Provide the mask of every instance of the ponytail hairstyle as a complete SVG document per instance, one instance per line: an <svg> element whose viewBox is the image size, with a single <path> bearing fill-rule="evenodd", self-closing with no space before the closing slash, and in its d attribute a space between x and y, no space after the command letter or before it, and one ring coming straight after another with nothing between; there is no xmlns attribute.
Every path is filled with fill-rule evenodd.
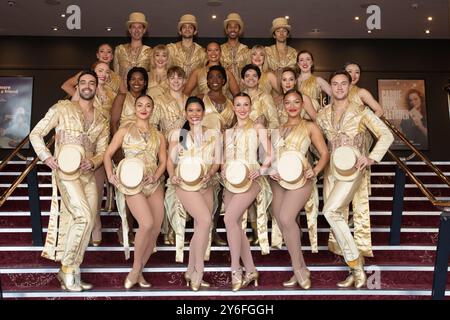
<svg viewBox="0 0 450 320"><path fill-rule="evenodd" d="M187 149L186 140L187 142L187 135L190 129L189 123L187 119L180 130L179 143L181 143L184 149ZM196 96L192 96L187 99L185 106L185 112L190 104L196 103L200 105L203 111L205 111L205 105L202 99L201 99Z"/></svg>

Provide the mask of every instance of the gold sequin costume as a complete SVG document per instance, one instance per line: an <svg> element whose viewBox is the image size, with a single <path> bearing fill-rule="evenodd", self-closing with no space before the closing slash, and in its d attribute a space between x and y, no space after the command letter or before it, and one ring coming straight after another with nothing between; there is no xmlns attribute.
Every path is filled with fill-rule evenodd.
<svg viewBox="0 0 450 320"><path fill-rule="evenodd" d="M221 126L220 128L213 128L206 125L209 129L215 129L223 131L231 127L234 123L235 119L235 115L233 109L233 103L228 98L222 106L222 108L218 110L216 105L207 94L203 97L203 101L205 105L205 116L212 114L216 115L220 122Z"/></svg>
<svg viewBox="0 0 450 320"><path fill-rule="evenodd" d="M155 104L153 112L151 117L150 122L161 131L167 140L169 140L169 135L170 131L174 129L178 129L182 127L185 121L185 115L184 108L188 97L183 94L182 98L183 102L182 105L179 105L176 99L171 96L170 92L167 92L163 95L158 97L154 100Z"/></svg>
<svg viewBox="0 0 450 320"><path fill-rule="evenodd" d="M304 80L301 82L299 82L300 88L300 92L303 94L308 96L311 100L313 106L316 112L318 112L321 108L321 88L317 80L317 76L311 75L308 79ZM306 119L310 119L310 118L307 112L303 109L302 112L302 117Z"/></svg>
<svg viewBox="0 0 450 320"><path fill-rule="evenodd" d="M109 120L100 112L94 108L94 117L91 124L85 122L83 112L78 103L67 100L63 100L53 105L30 133L30 141L40 160L44 161L52 155L46 146L43 138L54 128L55 132L55 155L57 155L63 144L74 144L82 146L85 151L85 158L91 160L94 165L93 170L82 173L79 178L70 181L61 179L55 171L52 172L52 198L47 235L45 244L42 254L45 258L57 261L61 261L62 265L77 268L81 265L85 251L88 245L97 212L97 191L95 183L94 171L102 164L103 156L108 144L109 134ZM57 197L57 189L61 196L61 211L60 213Z"/></svg>
<svg viewBox="0 0 450 320"><path fill-rule="evenodd" d="M104 94L99 95L98 91L94 98L94 107L100 110L103 114L108 120L111 118L111 110L113 102L116 96L116 94L110 87L105 85L104 88Z"/></svg>
<svg viewBox="0 0 450 320"><path fill-rule="evenodd" d="M210 66L206 66L201 68L199 73L198 74L197 90L198 94L202 94L206 95L209 91L210 89L208 88L207 81L207 74L209 70ZM228 95L229 93L229 89L228 80L222 88L222 90L223 94ZM195 89L194 92L196 92Z"/></svg>
<svg viewBox="0 0 450 320"><path fill-rule="evenodd" d="M110 71L110 76L106 84L110 89L112 89L115 94L119 93L120 86L121 80L120 76L115 72L111 70Z"/></svg>
<svg viewBox="0 0 450 320"><path fill-rule="evenodd" d="M246 91L250 96L252 104L252 109L249 116L252 121L263 124L267 128L271 129L275 129L279 127L278 113L274 103L273 98L259 89L250 94L246 89Z"/></svg>
<svg viewBox="0 0 450 320"><path fill-rule="evenodd" d="M187 140L186 145L186 149L179 143L176 148L176 158L174 163L178 163L179 159L188 156L200 157L205 165L206 172L208 172L214 163L214 151L220 141L221 137L217 130L209 130L203 128L201 143L195 142L190 134L186 135ZM176 187L168 180L166 185L167 187L164 203L167 216L176 235L176 262L183 262L184 258L183 255L186 223L187 217L187 213L182 204L178 199L176 195ZM212 186L214 197L214 206L212 213L216 211L218 194L220 187L217 173L204 187ZM209 260L210 253L212 224L211 225L208 244L204 259ZM179 130L173 130L169 135L179 137L181 131Z"/></svg>
<svg viewBox="0 0 450 320"><path fill-rule="evenodd" d="M240 43L236 46L231 46L228 42L220 45L221 51L221 57L220 61L222 66L226 69L229 68L236 80L241 79L240 72L244 66L250 63L250 49L244 44Z"/></svg>
<svg viewBox="0 0 450 320"><path fill-rule="evenodd" d="M233 128L226 130L225 137L225 162L237 159L245 161L248 165L249 171L259 170L260 166L258 159L258 151L259 141L257 131L253 128L254 123L249 119L243 129L236 129L236 124ZM257 233L261 250L261 254L265 255L270 253L268 237L268 217L267 212L272 200L272 191L266 177L260 176L254 180L260 187L260 191L256 197L256 213ZM242 219L242 228L245 229L247 224L246 213ZM226 183L223 184L226 188Z"/></svg>
<svg viewBox="0 0 450 320"><path fill-rule="evenodd" d="M298 151L307 157L309 152L309 148L311 144L311 140L309 135L309 131L307 127L307 121L303 120L295 127L292 127L285 138L281 137L281 133L290 127L281 126L279 131L273 132L271 137L274 148L276 162L277 161L285 151ZM318 252L317 225L318 210L308 210L306 213L311 250L314 254ZM282 243L282 235L275 219L272 219L272 245L281 249ZM312 181L316 186L316 178Z"/></svg>
<svg viewBox="0 0 450 320"><path fill-rule="evenodd" d="M362 171L353 181L341 181L335 177L332 160L324 173L324 214L339 245L329 247L330 251L337 253L342 252L346 261L353 261L359 257L360 253L366 256L373 256L371 244L370 213L369 215L367 181L370 177L367 170ZM385 124L367 107L350 103L337 125L334 120L333 106L329 105L318 112L317 123L322 129L328 141L328 147L332 158L335 149L341 146L351 146L359 150L361 155L365 155L377 162L381 161L393 141L392 134ZM354 218L355 224L353 238L345 217L345 213L352 198L354 205L360 209L355 212ZM366 130L372 131L378 139L372 151L368 155L365 145Z"/></svg>
<svg viewBox="0 0 450 320"><path fill-rule="evenodd" d="M131 43L118 45L115 49L113 63L114 67L114 71L123 79L127 79L127 74L130 69L134 67L142 67L148 71L150 70L151 64L152 51L151 47L144 45L141 47L137 55L133 55L131 49Z"/></svg>
<svg viewBox="0 0 450 320"><path fill-rule="evenodd" d="M135 122L137 118L136 115L135 108L135 104L136 98L129 92L127 92L125 98L122 109L119 125L119 127L122 127Z"/></svg>
<svg viewBox="0 0 450 320"><path fill-rule="evenodd" d="M266 53L266 59L269 70L270 70L276 74L280 72L282 68L287 67L291 67L295 68L296 64L297 55L297 51L293 48L287 45L287 53L285 57L280 57L277 48L275 44L269 47L265 47Z"/></svg>
<svg viewBox="0 0 450 320"><path fill-rule="evenodd" d="M169 91L169 84L167 78L159 79L155 78L157 77L152 76L152 72L151 70L148 74L149 80L147 91L147 95L151 96L153 100Z"/></svg>
<svg viewBox="0 0 450 320"><path fill-rule="evenodd" d="M182 44L182 42L177 42L175 43L171 43L167 45L172 63L174 65L180 66L184 70L186 74L186 78L190 78L189 77L192 71L205 65L207 60L206 55L205 49L196 43L194 42L190 48L185 48Z"/></svg>

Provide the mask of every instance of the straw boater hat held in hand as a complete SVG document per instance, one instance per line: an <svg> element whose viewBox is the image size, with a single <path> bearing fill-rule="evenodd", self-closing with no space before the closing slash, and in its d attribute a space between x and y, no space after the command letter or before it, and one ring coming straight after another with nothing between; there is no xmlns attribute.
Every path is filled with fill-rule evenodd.
<svg viewBox="0 0 450 320"><path fill-rule="evenodd" d="M145 26L143 27L147 29L148 23L146 20L146 15L140 12L134 12L129 15L129 19L126 24L128 29L132 23L139 23Z"/></svg>
<svg viewBox="0 0 450 320"><path fill-rule="evenodd" d="M238 13L230 13L224 21L224 29L226 30L228 22L234 21L237 22L240 27L240 30L239 35L243 35L242 34L244 30L244 25L243 21Z"/></svg>
<svg viewBox="0 0 450 320"><path fill-rule="evenodd" d="M177 26L178 31L181 31L181 28L183 24L190 24L194 26L195 30L194 35L197 34L198 28L198 26L197 21L195 16L191 14L186 14L181 16Z"/></svg>
<svg viewBox="0 0 450 320"><path fill-rule="evenodd" d="M197 191L204 187L202 180L203 177L206 173L206 169L204 164L201 158L195 157L186 156L181 158L176 168L176 175L182 179L179 186L186 191Z"/></svg>
<svg viewBox="0 0 450 320"><path fill-rule="evenodd" d="M247 191L251 186L252 182L249 178L249 167L245 161L238 159L230 161L226 164L225 171L225 176L226 178L224 182L226 189L233 193L243 193Z"/></svg>
<svg viewBox="0 0 450 320"><path fill-rule="evenodd" d="M300 152L296 151L285 151L280 157L277 162L278 172L281 178L279 184L284 188L290 190L294 190L300 188L305 184L307 180L305 176L305 172L308 167L308 162L306 158Z"/></svg>
<svg viewBox="0 0 450 320"><path fill-rule="evenodd" d="M81 173L79 169L81 162L85 156L85 152L84 148L80 145L72 144L61 145L57 157L58 167L57 174L60 179L65 180L74 180L79 178Z"/></svg>
<svg viewBox="0 0 450 320"><path fill-rule="evenodd" d="M333 175L340 181L350 181L355 180L360 172L354 167L358 159L361 155L359 151L355 148L350 146L341 146L334 150L331 156L331 162L333 171Z"/></svg>
<svg viewBox="0 0 450 320"><path fill-rule="evenodd" d="M116 174L120 183L118 187L119 191L127 195L132 195L137 194L142 191L143 187L142 182L144 178L144 164L142 160L137 158L123 158L120 162L117 168Z"/></svg>
<svg viewBox="0 0 450 320"><path fill-rule="evenodd" d="M272 35L277 29L281 28L285 28L288 32L290 35L291 30L291 26L289 25L288 20L284 17L277 17L279 18L275 18L272 22L271 33Z"/></svg>

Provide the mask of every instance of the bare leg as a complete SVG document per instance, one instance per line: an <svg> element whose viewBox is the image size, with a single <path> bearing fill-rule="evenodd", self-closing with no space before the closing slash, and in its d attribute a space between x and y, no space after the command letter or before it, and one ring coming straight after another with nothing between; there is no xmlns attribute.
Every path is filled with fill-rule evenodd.
<svg viewBox="0 0 450 320"><path fill-rule="evenodd" d="M145 248L147 248L151 240L151 233L153 228L154 222L152 215L150 213L150 208L146 197L141 193L130 196L126 196L126 202L136 220L138 221L139 227L136 234L135 240L135 244L133 268L128 277L130 281L134 282L140 274L144 265L144 260L143 262Z"/></svg>
<svg viewBox="0 0 450 320"><path fill-rule="evenodd" d="M190 251L194 251L189 256L189 262L188 272L193 271L192 264L196 270L199 273L203 272L204 268L204 257L208 242L210 226L212 222L212 207L209 207L203 195L199 192L189 192L177 187L176 192L178 198L184 207L194 219L194 233L190 243ZM208 195L211 197L211 202L213 196L211 187ZM190 266L191 270L189 270Z"/></svg>
<svg viewBox="0 0 450 320"><path fill-rule="evenodd" d="M230 192L227 189L224 193L225 215L224 219L230 251L231 259L231 270L234 271L238 270L240 266L240 258L242 258L247 272L250 272L255 270L251 253L248 239L245 233L242 229L242 225L239 223L245 210L246 210L255 199L260 190L260 187L255 181L251 186L249 190L244 193L235 194Z"/></svg>

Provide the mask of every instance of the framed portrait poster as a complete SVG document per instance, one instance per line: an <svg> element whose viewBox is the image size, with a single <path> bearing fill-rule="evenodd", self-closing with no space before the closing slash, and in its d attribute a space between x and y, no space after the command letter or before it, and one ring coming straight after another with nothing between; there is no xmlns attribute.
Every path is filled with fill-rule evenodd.
<svg viewBox="0 0 450 320"><path fill-rule="evenodd" d="M0 79L0 148L7 149L15 148L30 132L30 127L32 103L33 81L33 77L11 76L2 76Z"/></svg>
<svg viewBox="0 0 450 320"><path fill-rule="evenodd" d="M427 108L426 110L425 84L424 80L378 79L378 90L379 100L384 109L384 116L399 129L409 140L414 146L420 150L424 150L428 149ZM404 150L408 149L402 141L394 135L395 139L391 149L396 150Z"/></svg>

